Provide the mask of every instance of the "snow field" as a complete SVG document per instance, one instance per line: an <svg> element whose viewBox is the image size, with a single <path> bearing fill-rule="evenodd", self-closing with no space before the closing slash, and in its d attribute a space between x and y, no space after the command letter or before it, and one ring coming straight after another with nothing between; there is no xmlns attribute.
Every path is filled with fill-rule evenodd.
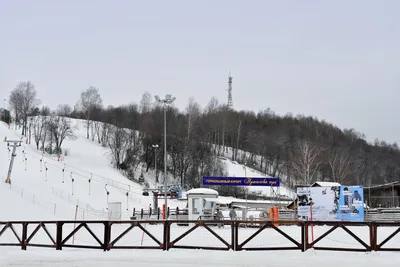
<svg viewBox="0 0 400 267"><path fill-rule="evenodd" d="M72 266L77 267L106 267L111 266L126 267L130 266L151 267L177 267L175 266L196 267L202 266L213 267L227 266L232 267L252 267L256 266L265 267L335 267L339 266L368 267L382 266L389 267L397 267L400 261L400 255L395 253L366 253L361 255L357 253L330 252L322 251L308 251L304 253L296 251L271 251L267 252L263 251L224 252L216 251L188 250L184 251L174 250L168 252L158 251L153 251L131 250L129 251L117 250L105 252L87 250L53 251L44 251L39 248L32 248L32 250L23 252L14 250L10 251L0 251L0 266L11 266L26 267L35 266L48 267L57 266L68 267Z"/></svg>

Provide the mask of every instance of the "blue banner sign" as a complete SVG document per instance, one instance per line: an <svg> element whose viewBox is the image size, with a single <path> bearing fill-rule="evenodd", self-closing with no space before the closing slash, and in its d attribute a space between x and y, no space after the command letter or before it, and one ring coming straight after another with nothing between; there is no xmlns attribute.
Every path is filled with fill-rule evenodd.
<svg viewBox="0 0 400 267"><path fill-rule="evenodd" d="M339 199L338 212L338 219L345 221L356 221L360 222L364 221L364 199L363 188L359 186L341 186L340 189Z"/></svg>
<svg viewBox="0 0 400 267"><path fill-rule="evenodd" d="M251 177L217 177L203 176L203 185L226 186L264 186L279 187L280 185L280 179L278 178L273 178Z"/></svg>

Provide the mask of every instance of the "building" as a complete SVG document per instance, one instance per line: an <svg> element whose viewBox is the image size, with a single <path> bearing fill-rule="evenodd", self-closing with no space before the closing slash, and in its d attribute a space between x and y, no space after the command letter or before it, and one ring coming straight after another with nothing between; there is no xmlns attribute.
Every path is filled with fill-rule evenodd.
<svg viewBox="0 0 400 267"><path fill-rule="evenodd" d="M9 110L1 108L0 109L0 120L6 122L6 123L10 123L11 118L10 114L11 115Z"/></svg>
<svg viewBox="0 0 400 267"><path fill-rule="evenodd" d="M367 205L371 208L390 208L399 207L400 201L400 181L385 184L368 187L364 187L364 198Z"/></svg>

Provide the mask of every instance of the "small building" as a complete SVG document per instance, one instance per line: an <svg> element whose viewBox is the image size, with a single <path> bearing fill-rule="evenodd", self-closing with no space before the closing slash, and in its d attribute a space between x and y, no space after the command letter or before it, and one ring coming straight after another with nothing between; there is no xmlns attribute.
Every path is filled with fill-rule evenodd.
<svg viewBox="0 0 400 267"><path fill-rule="evenodd" d="M215 190L207 188L195 188L197 189L192 189L186 192L187 199L188 205L188 220L209 219L213 219L217 205L218 199L218 192Z"/></svg>
<svg viewBox="0 0 400 267"><path fill-rule="evenodd" d="M395 181L397 182L393 182L385 184L372 186L368 187L364 187L364 198L367 205L371 208L392 208L400 206L400 181Z"/></svg>
<svg viewBox="0 0 400 267"><path fill-rule="evenodd" d="M11 116L10 111L6 109L0 108L0 120L5 122L9 124L11 120Z"/></svg>

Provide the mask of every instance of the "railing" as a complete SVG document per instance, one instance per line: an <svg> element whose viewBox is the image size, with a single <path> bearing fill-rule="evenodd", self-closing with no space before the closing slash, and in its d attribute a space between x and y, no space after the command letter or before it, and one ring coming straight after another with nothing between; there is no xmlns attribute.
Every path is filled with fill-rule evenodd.
<svg viewBox="0 0 400 267"><path fill-rule="evenodd" d="M163 221L159 220L141 221L26 221L0 222L0 246L17 246L26 251L28 246L53 248L60 250L67 248L100 249L106 251L113 249L158 249L162 250L183 249L228 250L240 251L245 250L294 250L305 251L309 249L322 250L353 251L400 251L400 242L393 242L395 237L399 237L400 227L400 222L371 222L315 221L311 222L291 221L241 221L221 220L209 221L199 220L193 221L171 220ZM333 245L334 241L339 242L341 245ZM314 233L321 234L314 239ZM335 236L340 230L344 233ZM184 224L190 227L177 226ZM322 244L327 240L329 244ZM257 226L253 229L250 225Z"/></svg>

